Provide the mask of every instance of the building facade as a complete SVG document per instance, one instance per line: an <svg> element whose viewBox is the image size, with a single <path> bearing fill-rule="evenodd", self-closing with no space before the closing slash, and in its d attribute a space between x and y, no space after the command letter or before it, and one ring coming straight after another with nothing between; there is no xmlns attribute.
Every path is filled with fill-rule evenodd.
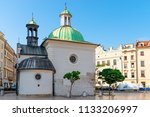
<svg viewBox="0 0 150 117"><path fill-rule="evenodd" d="M97 67L96 74L97 74L104 69L107 68L117 69L120 70L125 77L125 81L123 82L129 82L136 83L137 78L136 75L136 49L133 44L128 44L124 45L120 45L118 48L119 49L113 49L111 46L107 51L105 50L100 46L96 48L96 63Z"/></svg>
<svg viewBox="0 0 150 117"><path fill-rule="evenodd" d="M27 35L26 40L27 38L27 43L26 45L18 43L17 46L17 87L17 94L24 95L53 95L53 83L52 85L53 78L55 71L55 69L53 65L49 59L45 48L42 46L38 46L38 30L39 26L36 23L32 17L32 20L27 23L26 25L27 31Z"/></svg>
<svg viewBox="0 0 150 117"><path fill-rule="evenodd" d="M0 36L0 72L1 86L4 86L5 88L9 88L11 83L15 82L16 78L16 72L15 68L16 60L16 55L14 51L4 38L4 35L1 31Z"/></svg>
<svg viewBox="0 0 150 117"><path fill-rule="evenodd" d="M98 76L99 72L106 68L119 69L117 70L123 71L122 56L122 47L121 45L117 48L119 49L113 49L111 46L108 50L104 50L104 48L100 46L97 47L95 53L96 51L96 81L98 84L102 84L102 81L101 80L97 80L98 78Z"/></svg>
<svg viewBox="0 0 150 117"><path fill-rule="evenodd" d="M127 44L123 46L122 51L122 64L123 68L122 72L125 77L125 81L123 82L137 83L136 68L137 70L136 63L136 49L134 45L135 44Z"/></svg>
<svg viewBox="0 0 150 117"><path fill-rule="evenodd" d="M122 71L121 59L122 55L122 48L120 45L118 49L116 49L116 50L111 47L106 51L100 46L96 48L96 56L97 54L96 59L96 65L99 66L108 66L113 69L118 69Z"/></svg>
<svg viewBox="0 0 150 117"><path fill-rule="evenodd" d="M2 86L2 79L4 79L4 51L5 53L4 48L4 44L5 42L4 35L1 31L0 33L0 86Z"/></svg>
<svg viewBox="0 0 150 117"><path fill-rule="evenodd" d="M137 59L137 69L138 83L141 83L145 86L150 87L150 69L149 71L150 65L150 61L149 63L150 57L150 41L137 41L136 43Z"/></svg>

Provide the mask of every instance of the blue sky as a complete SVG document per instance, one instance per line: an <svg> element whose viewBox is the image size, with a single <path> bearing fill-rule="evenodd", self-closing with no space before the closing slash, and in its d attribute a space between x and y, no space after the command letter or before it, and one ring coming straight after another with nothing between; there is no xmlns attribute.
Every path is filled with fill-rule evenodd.
<svg viewBox="0 0 150 117"><path fill-rule="evenodd" d="M150 40L150 0L0 0L0 29L5 35L5 37L11 46L16 50L16 43L18 42L18 38L20 38L20 43L26 44L26 37L27 33L26 24L30 21L32 16L32 12L34 13L34 17L36 22L39 26L39 44L42 42L43 38L48 37L51 31L60 26L59 12L63 11L65 2L67 3L68 10L73 14L72 21L72 26L76 29L81 32L85 40L103 45L106 49L111 46L117 48L121 44L125 44L134 43L138 40Z"/></svg>

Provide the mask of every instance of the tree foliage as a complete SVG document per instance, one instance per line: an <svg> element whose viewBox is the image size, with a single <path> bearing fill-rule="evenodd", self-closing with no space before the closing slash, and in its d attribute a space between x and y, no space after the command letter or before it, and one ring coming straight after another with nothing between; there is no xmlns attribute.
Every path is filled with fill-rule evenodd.
<svg viewBox="0 0 150 117"><path fill-rule="evenodd" d="M120 71L116 69L112 69L108 68L109 69L103 69L102 72L99 73L99 78L106 82L108 85L109 83L109 96L110 94L110 88L113 83L121 82L124 81L125 78Z"/></svg>
<svg viewBox="0 0 150 117"><path fill-rule="evenodd" d="M124 81L125 78L119 70L115 69L109 69L111 68L107 69L103 69L102 72L99 73L99 77L100 75L99 79L100 78L108 84L111 85L114 83L120 82Z"/></svg>
<svg viewBox="0 0 150 117"><path fill-rule="evenodd" d="M76 80L80 79L79 74L80 76L80 72L78 71L74 71L67 73L64 75L64 79L66 79L70 80L71 86L70 85L69 97L71 97L71 93L73 85Z"/></svg>

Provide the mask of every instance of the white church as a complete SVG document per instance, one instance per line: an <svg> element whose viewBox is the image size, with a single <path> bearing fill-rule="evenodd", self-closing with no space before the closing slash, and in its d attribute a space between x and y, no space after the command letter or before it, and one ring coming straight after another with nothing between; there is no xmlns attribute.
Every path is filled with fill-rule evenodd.
<svg viewBox="0 0 150 117"><path fill-rule="evenodd" d="M33 18L27 25L26 23L27 31L27 43L26 45L18 43L17 46L18 65L17 66L17 94L22 95L38 95L67 96L69 92L70 83L71 82L63 78L64 74L69 72L76 71L80 71L80 79L76 81L73 87L72 91L72 95L77 96L83 95L83 93L87 95L94 95L95 86L94 82L95 76L95 48L99 45L85 41L81 33L73 28L71 25L71 19L72 15L65 6L64 11L60 13L60 26L51 32L48 37L44 39L44 40L40 46L38 44L38 27L39 27Z"/></svg>

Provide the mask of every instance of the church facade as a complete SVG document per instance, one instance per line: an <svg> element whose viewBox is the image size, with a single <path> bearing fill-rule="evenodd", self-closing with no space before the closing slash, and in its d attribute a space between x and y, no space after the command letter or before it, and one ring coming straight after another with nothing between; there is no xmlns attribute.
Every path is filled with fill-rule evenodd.
<svg viewBox="0 0 150 117"><path fill-rule="evenodd" d="M99 45L85 41L81 33L73 28L71 25L71 18L72 16L66 7L62 13L61 11L60 18L60 26L54 30L49 34L48 38L45 38L41 45L38 47L38 27L39 27L33 19L26 25L27 29L27 45L25 45L18 43L17 46L18 63L17 68L17 93L21 95L52 95L67 96L69 92L70 82L66 79L63 78L64 74L73 71L80 71L80 80L77 80L74 85L72 91L72 95L80 96L84 94L89 95L94 95L94 90L95 83L94 85L95 74L94 76L95 70L95 48Z"/></svg>

